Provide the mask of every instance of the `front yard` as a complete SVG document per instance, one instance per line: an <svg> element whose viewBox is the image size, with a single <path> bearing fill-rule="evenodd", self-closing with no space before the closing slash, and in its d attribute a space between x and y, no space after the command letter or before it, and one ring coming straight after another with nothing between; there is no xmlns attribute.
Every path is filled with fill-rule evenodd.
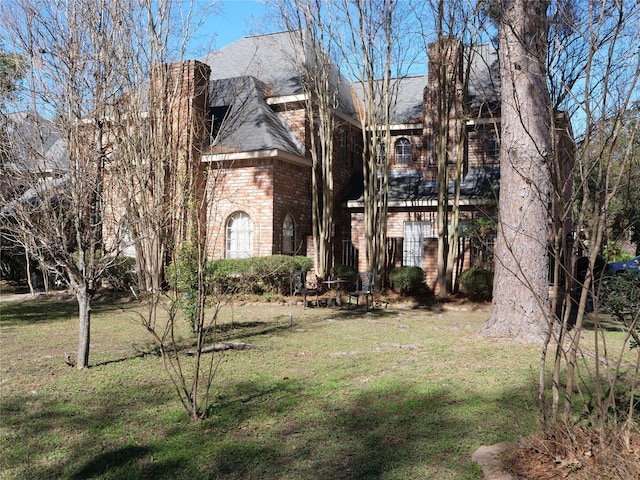
<svg viewBox="0 0 640 480"><path fill-rule="evenodd" d="M479 479L481 469L471 461L471 453L480 446L529 435L537 430L536 382L539 356L538 347L492 343L472 336L488 315L488 307L469 304L450 309L394 304L371 312L258 303L224 308L220 338L250 343L260 348L214 354L219 362L210 417L199 423L189 421L173 391L153 346L134 312L140 306L134 302L98 301L92 317L91 368L81 372L64 365L65 352L75 352L77 329L73 299L39 299L1 303L1 378L2 424L0 428L2 479L96 478L343 479L385 478Z"/></svg>

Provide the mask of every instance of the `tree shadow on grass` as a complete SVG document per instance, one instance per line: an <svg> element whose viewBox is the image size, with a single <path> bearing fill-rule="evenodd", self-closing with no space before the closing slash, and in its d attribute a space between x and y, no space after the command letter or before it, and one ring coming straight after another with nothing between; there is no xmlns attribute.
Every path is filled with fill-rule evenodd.
<svg viewBox="0 0 640 480"><path fill-rule="evenodd" d="M0 316L0 324L4 326L15 326L27 324L45 323L66 320L74 317L78 315L78 306L75 299L55 300L46 297L41 299L37 298L19 301L3 302L0 307L2 312Z"/></svg>
<svg viewBox="0 0 640 480"><path fill-rule="evenodd" d="M471 454L487 437L502 440L516 433L509 415L495 414L490 421L485 412L511 408L521 400L526 391L507 392L499 398L463 397L445 388L439 388L428 394L416 392L408 385L379 390L367 390L348 399L343 406L328 402L322 411L299 415L298 408L304 409L304 397L275 406L272 397L288 389L281 386L261 395L248 395L229 411L219 411L215 423L219 427L223 418L243 424L247 420L266 417L265 422L275 423L273 431L264 435L247 434L237 430L230 436L225 437L224 448L214 448L209 475L222 479L249 478L361 479L394 478L480 478L480 469L471 460ZM234 430L228 423L223 429ZM301 393L306 389L298 384ZM297 395L295 389L288 393ZM480 434L479 429L488 429Z"/></svg>
<svg viewBox="0 0 640 480"><path fill-rule="evenodd" d="M273 322L253 321L247 322L241 321L237 321L232 323L225 323L216 326L216 331L218 335L217 340L231 340L241 338L246 338L252 336L268 335L274 333L290 329L289 325L285 323L275 324Z"/></svg>
<svg viewBox="0 0 640 480"><path fill-rule="evenodd" d="M70 478L73 480L82 480L104 476L106 474L114 475L115 471L122 469L127 469L131 465L138 462L141 459L149 455L152 451L148 447L136 446L127 446L118 449L110 450L97 456L78 469L75 475Z"/></svg>
<svg viewBox="0 0 640 480"><path fill-rule="evenodd" d="M327 421L321 430L321 436L308 445L310 451L319 448L327 451L323 454L311 456L323 460L314 462L306 471L314 478L350 479L401 478L410 478L417 474L422 478L440 478L469 468L467 455L452 450L457 444L459 437L468 433L469 427L463 419L448 411L451 404L455 403L446 390L439 390L427 395L414 394L409 390L400 389L364 392L353 399L346 409L326 416Z"/></svg>
<svg viewBox="0 0 640 480"><path fill-rule="evenodd" d="M142 409L150 405L161 405L172 400L171 391L162 384L147 385L143 388L108 384L102 389L88 392L81 389L75 393L34 393L30 395L5 395L2 399L2 433L4 438L12 438L11 445L0 456L0 463L11 473L7 478L47 479L56 478L84 479L95 478L162 478L156 475L141 476L140 471L175 471L177 464L157 464L150 470L148 464L154 453L153 448L137 443L133 436L129 437L126 428L116 427L131 418L138 408ZM112 438L113 429L124 432L120 438ZM74 394L73 399L67 397ZM169 475L164 478L173 478Z"/></svg>
<svg viewBox="0 0 640 480"><path fill-rule="evenodd" d="M175 405L171 392L160 385L146 385L142 388L108 385L80 402L92 406L82 413L59 398L34 404L34 399L14 397L3 413L5 428L18 433L29 453L27 459L17 459L20 448L13 447L11 466L17 478L105 478L134 479L185 478L198 479L291 478L349 480L385 478L479 478L480 470L470 459L472 452L483 443L507 439L517 434L513 419L533 390L526 385L490 398L445 387L436 387L428 391L410 384L363 388L346 396L326 391L326 400L311 408L307 404L314 387L309 381L285 378L235 383L224 388L206 421L194 425ZM153 420L140 414L151 406L172 414ZM40 460L61 446L68 453L58 462ZM514 411L513 415L496 413L501 410Z"/></svg>
<svg viewBox="0 0 640 480"><path fill-rule="evenodd" d="M78 316L78 305L75 297L62 298L62 299L47 296L28 298L29 299L4 302L0 304L1 315L0 316L0 325L8 327L29 324L39 324L67 320ZM122 309L122 306L108 301L94 301L92 304L92 313L98 313Z"/></svg>

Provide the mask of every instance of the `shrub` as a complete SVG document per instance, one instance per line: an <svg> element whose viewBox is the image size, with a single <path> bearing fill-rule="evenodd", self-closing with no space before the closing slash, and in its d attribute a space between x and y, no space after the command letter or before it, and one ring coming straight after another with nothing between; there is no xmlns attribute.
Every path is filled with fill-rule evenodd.
<svg viewBox="0 0 640 480"><path fill-rule="evenodd" d="M416 294L425 288L424 282L425 278L424 272L421 268L413 266L404 266L392 270L389 276L389 280L393 289L399 291L404 294Z"/></svg>
<svg viewBox="0 0 640 480"><path fill-rule="evenodd" d="M204 290L200 292L198 273L198 253L195 247L191 245L184 245L177 254L175 262L169 265L167 272L167 278L171 287L182 293L178 305L189 322L192 332L196 333L199 311L200 308L198 298L199 293L202 293L206 296L210 288L205 265L205 280Z"/></svg>
<svg viewBox="0 0 640 480"><path fill-rule="evenodd" d="M307 271L312 267L312 260L304 256L273 255L273 256L238 259L228 259L212 261L209 268L212 286L220 293L243 293L247 294L256 293L289 294L290 272L296 269Z"/></svg>
<svg viewBox="0 0 640 480"><path fill-rule="evenodd" d="M263 292L274 293L288 294L290 287L290 272L293 270L299 270L308 271L312 265L311 258L300 256L272 255L274 256L260 257L254 259L254 267L257 285Z"/></svg>
<svg viewBox="0 0 640 480"><path fill-rule="evenodd" d="M463 271L460 277L460 284L465 292L472 297L482 300L489 300L492 298L493 280L493 272L489 270L478 268L470 268L470 269Z"/></svg>
<svg viewBox="0 0 640 480"><path fill-rule="evenodd" d="M241 259L225 259L208 262L208 278L211 283L211 287L217 292L223 294L240 293L238 292L249 293L253 293L254 284L252 266L250 257Z"/></svg>
<svg viewBox="0 0 640 480"><path fill-rule="evenodd" d="M332 277L335 279L340 279L345 280L344 289L350 289L355 288L357 277L357 272L355 268L351 266L339 264L340 265L335 265L332 269Z"/></svg>
<svg viewBox="0 0 640 480"><path fill-rule="evenodd" d="M137 280L136 269L136 263L135 258L122 256L118 256L107 268L102 278L103 285L107 288L118 291L129 290L130 287L136 284Z"/></svg>
<svg viewBox="0 0 640 480"><path fill-rule="evenodd" d="M26 277L26 261L23 253L16 251L17 249L2 248L0 251L0 280L24 280Z"/></svg>

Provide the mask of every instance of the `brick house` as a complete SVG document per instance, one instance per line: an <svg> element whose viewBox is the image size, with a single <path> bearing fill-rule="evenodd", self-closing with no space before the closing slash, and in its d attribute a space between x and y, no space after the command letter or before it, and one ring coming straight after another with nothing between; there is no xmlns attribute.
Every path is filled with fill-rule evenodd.
<svg viewBox="0 0 640 480"><path fill-rule="evenodd" d="M310 125L304 110L305 94L293 60L300 53L289 32L247 37L202 58L170 66L170 73L183 80L176 82L183 99L176 102L172 131L179 135L189 132L194 135L197 148L180 157L192 183L182 186L208 196L206 211L200 212L207 228L210 259L290 254L311 255L312 250ZM437 173L435 142L438 121L435 110L436 77L431 66L438 64L437 49L429 46L430 75L394 79L395 102L391 122L391 151L384 153L390 163L390 177L387 254L389 266L414 265L423 267L430 287L436 284L437 220ZM496 51L486 45L465 50L459 41L450 39L452 46L447 61L461 66L447 81L460 86L464 70L469 75L468 94L455 97L451 126L464 125L466 134L462 150L457 149L459 140L453 132L449 152L452 173L457 153L462 152L464 172L460 193L460 227L463 234L459 252L458 269L469 265L473 252L463 233L480 217L495 217L499 184L499 101L498 60ZM352 265L361 271L365 269L365 244L363 220L362 137L357 115L358 89L337 72L334 81L338 90L337 115L340 120L335 133L333 180L334 184L333 263ZM208 168L207 185L200 185L198 180Z"/></svg>
<svg viewBox="0 0 640 480"><path fill-rule="evenodd" d="M436 107L437 77L434 72L438 64L437 45L432 43L429 47L429 75L397 79L395 86L397 94L394 116L391 121L392 149L389 153L390 172L389 205L387 221L387 269L405 265L423 267L428 286L435 289L437 278L437 233L438 191L436 149L438 122ZM466 234L477 218L495 218L499 188L499 101L496 93L499 88L497 52L490 46L475 47L464 53L461 42L449 38L448 63L457 67L450 70L446 81L455 86L457 91L462 91L463 71L468 73L468 95L454 97L449 122L449 207L453 206L453 180L457 155L462 151L463 178L460 187L460 205L459 228L461 235L457 265L458 272L469 266L473 253ZM364 233L363 196L347 198L346 209L350 213L351 239L358 251L364 251L365 245ZM465 122L466 142L458 152L460 122ZM366 267L361 257L358 262L359 269ZM492 237L488 246L492 248Z"/></svg>
<svg viewBox="0 0 640 480"><path fill-rule="evenodd" d="M202 153L202 162L209 167L209 184L206 191L213 192L208 213L209 252L212 258L225 258L279 254L311 254L312 245L310 127L305 113L304 94L297 69L292 60L296 54L292 35L285 33L247 37L208 55L200 60L211 68L210 85L210 112L215 145ZM335 80L339 99L338 117L341 121L336 133L333 179L336 199L334 227L337 233L345 230L344 220L349 218L341 216L340 198L361 170L361 136L349 83L338 73ZM335 246L334 257L341 259L340 244Z"/></svg>
<svg viewBox="0 0 640 480"><path fill-rule="evenodd" d="M172 74L191 77L181 83L195 89L182 91L188 100L176 102L181 106L177 131L191 129L203 137L195 143L201 147L187 156L195 173L209 168L206 190L209 202L205 213L211 259L288 254L308 254L312 251L310 127L304 111L304 92L293 60L297 48L288 32L247 37L198 60L172 66ZM393 86L396 93L392 122L392 151L388 153L391 170L389 198L388 247L389 266L416 265L424 269L430 284L435 284L437 170L433 142L436 120L432 101L436 86L434 74L396 79ZM468 141L465 151L465 174L461 194L461 224L467 226L478 216L490 216L495 213L498 172L498 152L495 83L497 57L496 52L483 46L475 51L470 69L470 98L457 101L468 101L472 117L466 118ZM335 80L339 89L333 177L335 205L333 264L349 264L360 270L365 270L363 223L361 133L357 115L358 89L338 73ZM204 109L212 136L200 128L189 127L197 124ZM461 261L469 262L469 245L462 241ZM462 47L458 42L454 52L456 62L462 59ZM461 112L461 104L454 111Z"/></svg>

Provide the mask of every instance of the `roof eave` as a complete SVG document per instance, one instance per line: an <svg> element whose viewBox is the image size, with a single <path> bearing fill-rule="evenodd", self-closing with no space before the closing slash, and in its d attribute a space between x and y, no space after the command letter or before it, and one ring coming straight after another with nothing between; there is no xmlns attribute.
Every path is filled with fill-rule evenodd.
<svg viewBox="0 0 640 480"><path fill-rule="evenodd" d="M422 208L437 207L438 203L437 199L418 199L414 200L392 200L388 202L388 208L403 208L407 209L416 208ZM496 204L496 200L489 198L470 198L466 199L460 199L459 204L461 206L488 206ZM361 200L348 200L346 204L348 209L354 209L363 208L365 202ZM449 206L453 206L453 202L449 202Z"/></svg>
<svg viewBox="0 0 640 480"><path fill-rule="evenodd" d="M264 149L266 150L247 151L213 154L203 154L201 158L202 162L207 163L220 163L251 159L259 159L278 158L290 163L302 166L311 167L311 159L304 156L279 149Z"/></svg>

